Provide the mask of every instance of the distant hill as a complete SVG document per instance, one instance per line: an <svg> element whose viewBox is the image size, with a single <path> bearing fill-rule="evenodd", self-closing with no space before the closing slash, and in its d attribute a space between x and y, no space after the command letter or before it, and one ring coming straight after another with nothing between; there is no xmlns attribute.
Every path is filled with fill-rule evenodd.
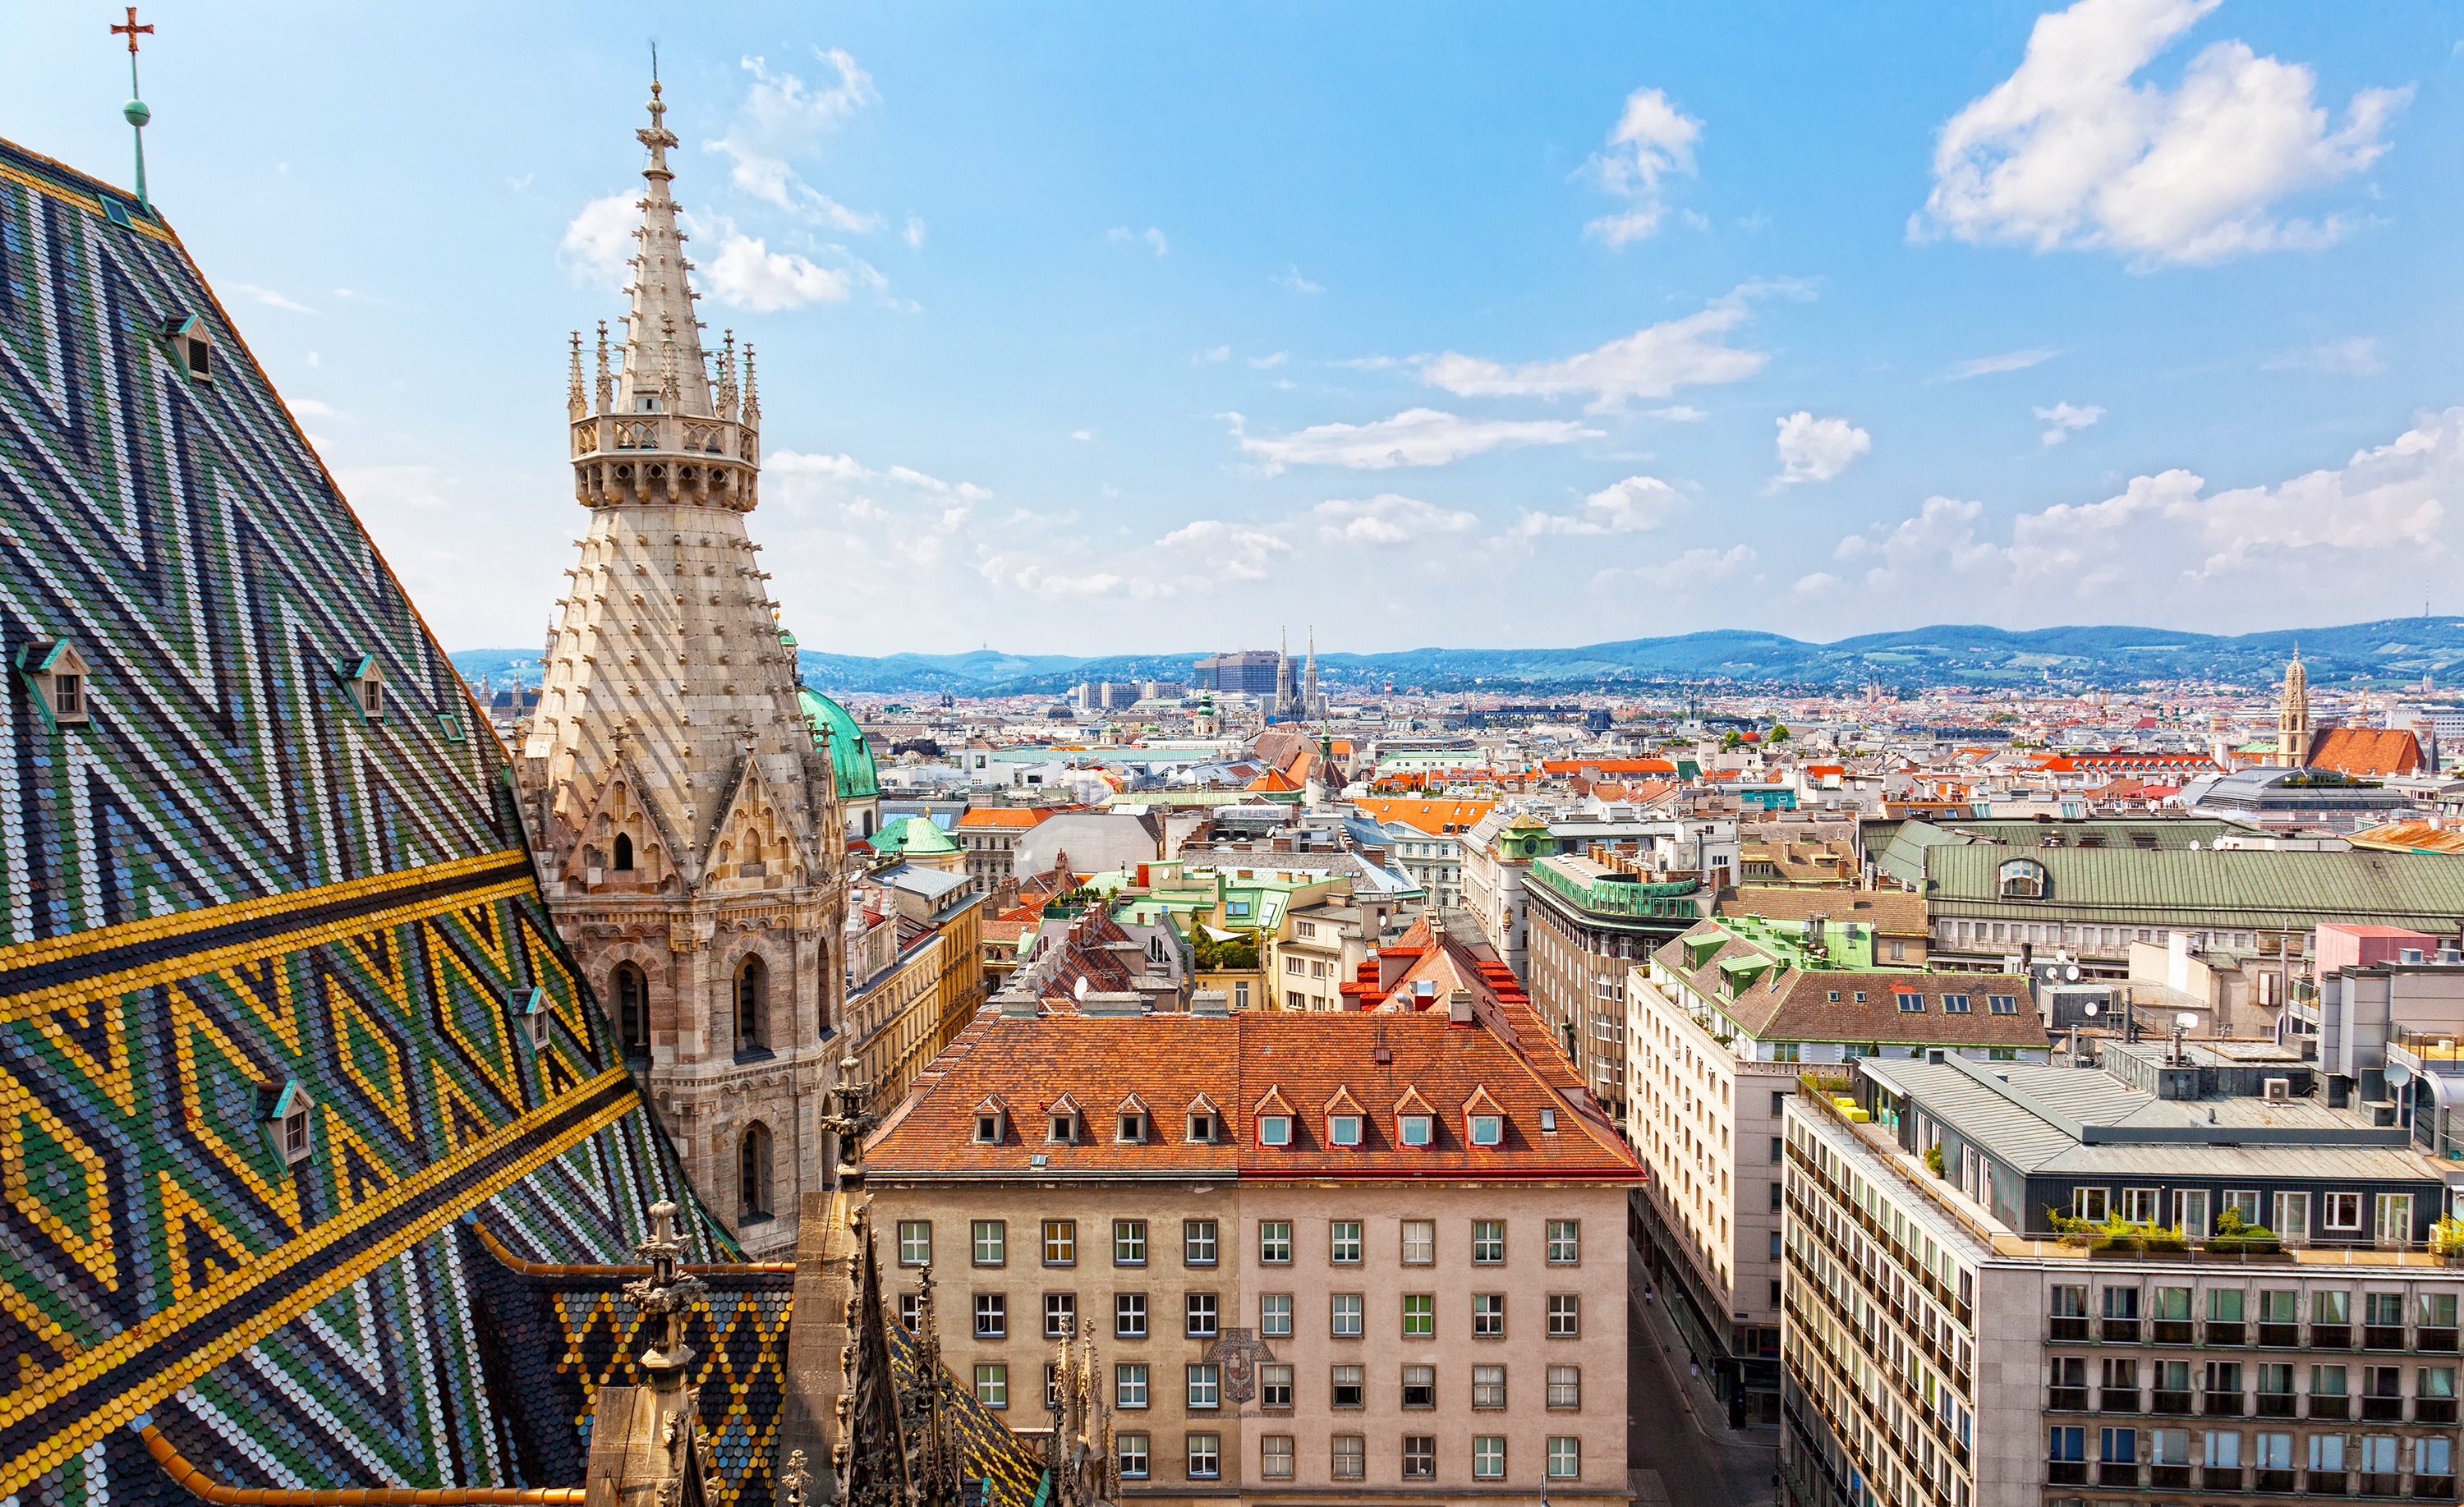
<svg viewBox="0 0 2464 1507"><path fill-rule="evenodd" d="M2415 617L2347 625L2219 636L2124 626L2069 626L2014 632L1985 625L1941 625L1817 644L1764 632L1724 630L1558 648L1513 649L1423 648L1372 655L1320 654L1321 677L1336 687L1373 681L1437 690L1520 685L1572 688L1610 681L1634 683L1696 682L1818 687L1880 681L1894 687L2066 683L2116 688L2145 681L2207 681L2254 687L2276 682L2298 643L2314 683L2394 684L2464 677L2464 620ZM845 656L803 649L799 660L807 684L824 690L877 693L1031 694L1059 692L1083 680L1186 680L1205 652L1098 657L1013 655L986 649L953 655ZM535 650L473 649L451 656L466 678L538 683Z"/></svg>

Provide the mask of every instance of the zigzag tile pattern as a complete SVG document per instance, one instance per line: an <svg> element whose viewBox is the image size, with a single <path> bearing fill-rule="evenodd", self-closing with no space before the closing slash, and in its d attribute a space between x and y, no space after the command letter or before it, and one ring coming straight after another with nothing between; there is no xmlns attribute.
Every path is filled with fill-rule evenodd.
<svg viewBox="0 0 2464 1507"><path fill-rule="evenodd" d="M0 1507L186 1504L134 1432L150 1422L206 1474L236 1486L574 1484L581 1474L573 1410L537 1407L513 1337L486 1320L504 1267L468 1244L473 1215L524 1258L576 1263L629 1259L648 1203L683 1203L697 1260L737 1254L697 1209L549 925L508 800L504 754L175 236L144 216L115 224L102 184L0 142ZM775 1419L781 1306L717 1320L738 1452L749 1465ZM90 720L58 726L18 656L28 644L62 640L87 664ZM290 1083L315 1106L307 1159L287 1163L265 1108ZM389 706L364 717L341 675L363 655L381 670ZM202 381L160 331L193 316L214 353ZM542 1000L542 1038L512 1005ZM551 1362L573 1348L560 1330L539 1353Z"/></svg>

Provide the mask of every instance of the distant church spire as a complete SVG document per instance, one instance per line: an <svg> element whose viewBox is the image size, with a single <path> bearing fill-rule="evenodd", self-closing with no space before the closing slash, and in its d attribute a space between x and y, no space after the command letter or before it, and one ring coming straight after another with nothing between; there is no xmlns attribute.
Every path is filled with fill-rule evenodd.
<svg viewBox="0 0 2464 1507"><path fill-rule="evenodd" d="M2277 749L2275 762L2281 767L2299 767L2306 763L2312 740L2311 713L2306 688L2306 670L2300 659L2297 641L2292 659L2286 670L2279 706Z"/></svg>

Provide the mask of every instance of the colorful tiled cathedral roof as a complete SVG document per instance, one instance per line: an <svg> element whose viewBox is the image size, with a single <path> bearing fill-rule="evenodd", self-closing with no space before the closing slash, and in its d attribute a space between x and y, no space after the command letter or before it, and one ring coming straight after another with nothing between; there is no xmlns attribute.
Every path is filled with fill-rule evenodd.
<svg viewBox="0 0 2464 1507"><path fill-rule="evenodd" d="M0 142L0 1498L62 1506L190 1501L148 1453L146 1433L229 1487L579 1485L575 1409L587 1350L545 1324L476 1232L524 1259L581 1264L627 1260L653 1200L682 1203L697 1260L737 1257L698 1209L549 923L510 798L504 752L174 233L111 187ZM718 1292L713 1355L730 1376L703 1393L734 1494L763 1506L786 1293Z"/></svg>

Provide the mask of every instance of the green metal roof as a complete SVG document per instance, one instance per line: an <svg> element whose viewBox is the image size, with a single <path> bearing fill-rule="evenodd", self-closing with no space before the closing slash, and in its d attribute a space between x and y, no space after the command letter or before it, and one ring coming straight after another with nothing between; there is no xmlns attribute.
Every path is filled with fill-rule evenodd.
<svg viewBox="0 0 2464 1507"><path fill-rule="evenodd" d="M876 765L867 741L852 716L835 701L807 688L799 692L803 710L814 728L817 746L830 757L838 795L843 800L876 798L880 794Z"/></svg>
<svg viewBox="0 0 2464 1507"><path fill-rule="evenodd" d="M869 845L877 852L884 854L898 853L910 857L940 855L960 851L959 845L928 817L914 816L891 820L869 840Z"/></svg>
<svg viewBox="0 0 2464 1507"><path fill-rule="evenodd" d="M2241 929L2305 929L2323 922L2387 923L2443 934L2464 923L2464 867L2436 856L2357 850L2343 853L2255 850L2168 851L1940 845L1924 850L1928 909L1991 919L2109 921L2135 926L2207 927ZM2048 896L2040 900L2002 899L1995 871L2014 858L2039 863L2049 875Z"/></svg>

